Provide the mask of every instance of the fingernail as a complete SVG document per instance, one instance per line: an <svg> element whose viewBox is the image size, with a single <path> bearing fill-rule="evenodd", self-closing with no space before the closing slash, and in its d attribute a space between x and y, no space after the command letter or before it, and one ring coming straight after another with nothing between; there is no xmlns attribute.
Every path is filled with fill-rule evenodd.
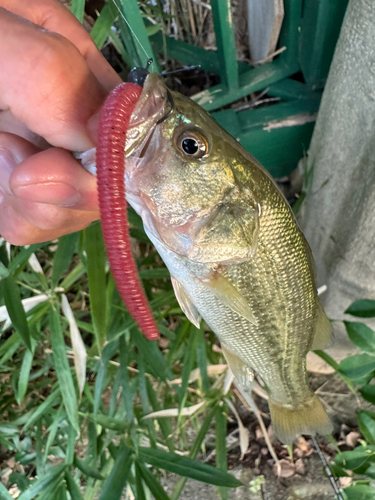
<svg viewBox="0 0 375 500"><path fill-rule="evenodd" d="M12 171L17 164L13 155L7 148L0 147L0 204L3 201L5 194L11 194L9 187L9 178Z"/></svg>
<svg viewBox="0 0 375 500"><path fill-rule="evenodd" d="M80 193L71 185L62 183L37 183L14 187L12 191L16 196L25 200L42 203L46 203L63 207L69 207L75 205L80 201L81 197Z"/></svg>

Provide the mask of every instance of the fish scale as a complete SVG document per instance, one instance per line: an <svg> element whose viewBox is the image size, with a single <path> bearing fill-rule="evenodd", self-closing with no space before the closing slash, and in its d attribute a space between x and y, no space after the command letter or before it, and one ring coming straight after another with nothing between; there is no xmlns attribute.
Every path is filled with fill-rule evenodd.
<svg viewBox="0 0 375 500"><path fill-rule="evenodd" d="M250 390L254 371L262 378L269 393L269 407L276 434L284 443L290 443L301 434L331 433L332 426L319 398L309 389L306 378L306 354L311 348L320 349L329 341L330 325L317 297L314 265L310 250L287 202L268 172L201 108L189 99L169 90L157 74L149 74L130 122L126 144L125 177L127 200L142 218L146 232L170 271L175 292L182 309L193 323L198 324L200 315L221 341L223 352L237 380L246 390Z"/></svg>

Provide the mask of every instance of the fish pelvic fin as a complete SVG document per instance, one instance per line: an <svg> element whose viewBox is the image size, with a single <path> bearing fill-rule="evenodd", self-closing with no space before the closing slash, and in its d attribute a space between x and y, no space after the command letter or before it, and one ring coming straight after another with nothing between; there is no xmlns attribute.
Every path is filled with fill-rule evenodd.
<svg viewBox="0 0 375 500"><path fill-rule="evenodd" d="M249 393L251 392L254 380L254 371L245 363L228 348L222 341L221 345L223 353L233 374L237 381L245 391Z"/></svg>
<svg viewBox="0 0 375 500"><path fill-rule="evenodd" d="M332 327L330 322L324 311L319 299L317 299L317 308L315 330L313 342L311 350L321 350L326 348L330 345L331 341L332 331Z"/></svg>
<svg viewBox="0 0 375 500"><path fill-rule="evenodd" d="M171 276L171 280L176 297L179 304L183 312L187 317L191 323L195 325L198 328L200 328L200 324L201 318L198 310L192 301L188 293L182 284L173 276Z"/></svg>
<svg viewBox="0 0 375 500"><path fill-rule="evenodd" d="M311 393L311 398L305 403L294 409L288 408L274 401L270 398L268 403L276 435L284 444L292 445L296 438L303 434L311 435L315 436L318 433L322 435L327 435L332 433L333 427L331 422L318 397L313 393Z"/></svg>

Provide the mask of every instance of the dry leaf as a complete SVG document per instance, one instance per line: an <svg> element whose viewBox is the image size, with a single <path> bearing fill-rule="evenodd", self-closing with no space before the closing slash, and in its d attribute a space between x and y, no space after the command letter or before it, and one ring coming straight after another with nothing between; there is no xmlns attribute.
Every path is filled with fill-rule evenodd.
<svg viewBox="0 0 375 500"><path fill-rule="evenodd" d="M170 417L176 417L179 415L179 411L178 408L170 408L172 409L167 409L154 412L151 413L142 417L142 420L151 418ZM186 407L182 409L180 413L183 416L190 416L192 415L200 409L205 403L205 401L203 401L199 403L190 407Z"/></svg>
<svg viewBox="0 0 375 500"><path fill-rule="evenodd" d="M300 475L305 475L306 471L305 465L303 460L302 458L298 458L295 463L295 467L296 473L298 473Z"/></svg>
<svg viewBox="0 0 375 500"><path fill-rule="evenodd" d="M39 303L49 300L50 297L45 294L40 294L35 296L27 298L22 300L22 304L24 309L26 313ZM2 327L1 331L6 331L12 324L7 311L6 306L0 306L0 322L5 321L4 325Z"/></svg>
<svg viewBox="0 0 375 500"><path fill-rule="evenodd" d="M295 474L296 468L295 470L295 465L290 462L290 461L285 459L281 459L279 462L279 472L278 469L277 464L274 464L273 469L274 474L279 476L280 477L287 478L291 477Z"/></svg>
<svg viewBox="0 0 375 500"><path fill-rule="evenodd" d="M239 429L239 435L241 454L240 460L242 460L249 446L249 431L244 426L235 407L231 401L225 398L225 401L228 406L232 412L235 416L236 417Z"/></svg>
<svg viewBox="0 0 375 500"><path fill-rule="evenodd" d="M360 433L353 431L346 436L345 441L347 445L353 448L355 447L358 441L361 437Z"/></svg>
<svg viewBox="0 0 375 500"><path fill-rule="evenodd" d="M71 339L74 357L74 363L77 379L80 398L84 388L86 376L86 364L87 354L86 349L84 344L79 330L76 323L75 318L67 298L65 294L62 294L62 308L63 312L69 323L70 329Z"/></svg>
<svg viewBox="0 0 375 500"><path fill-rule="evenodd" d="M29 256L28 262L33 271L40 274L44 275L44 273L39 261L36 256L34 252L30 257Z"/></svg>

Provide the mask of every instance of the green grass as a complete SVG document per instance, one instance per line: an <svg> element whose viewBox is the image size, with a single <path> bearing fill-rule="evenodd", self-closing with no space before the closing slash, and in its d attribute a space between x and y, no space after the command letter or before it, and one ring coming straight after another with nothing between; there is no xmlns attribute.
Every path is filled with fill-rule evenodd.
<svg viewBox="0 0 375 500"><path fill-rule="evenodd" d="M206 372L209 365L223 362L222 356L212 351L214 336L202 326L199 330L185 318L175 298L167 270L149 243L139 243L142 257L137 261L144 287L162 335L161 342L146 341L121 301L108 268L99 222L80 233L66 236L57 241L23 248L0 246L0 259L3 277L0 283L0 314L5 314L5 303L11 320L3 328L0 341L0 444L19 462L23 472L14 472L10 480L19 487L21 500L61 498L119 500L127 489L132 491L136 499L149 498L151 493L158 498L180 498L187 477L219 486L222 498L227 498L227 489L242 484L226 471L225 443L226 419L223 413L224 396L217 386L218 377L210 378ZM196 461L210 426L217 427L218 468ZM162 470L179 474L181 478L170 497L163 491L160 481ZM138 232L143 231L138 216L131 210L130 219ZM201 376L190 382L191 372L199 367ZM25 312L24 306L36 297L39 302ZM174 409L174 416L163 416L164 409ZM186 409L198 405L194 414L186 415ZM0 489L0 498L10 499L9 493ZM151 412L162 412L151 418L143 418ZM33 264L36 256L43 273Z"/></svg>

